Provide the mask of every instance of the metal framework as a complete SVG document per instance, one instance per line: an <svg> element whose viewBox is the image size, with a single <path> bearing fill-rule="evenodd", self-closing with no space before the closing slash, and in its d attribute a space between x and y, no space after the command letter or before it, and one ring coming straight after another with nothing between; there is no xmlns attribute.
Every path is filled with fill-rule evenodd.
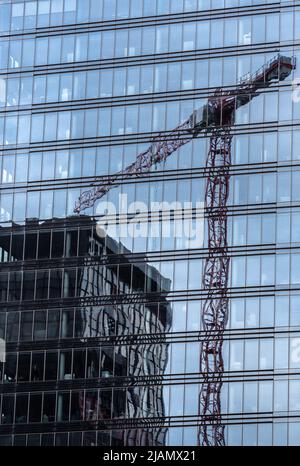
<svg viewBox="0 0 300 466"><path fill-rule="evenodd" d="M210 139L210 149L208 154L206 166L207 174L207 181L205 197L205 204L208 226L208 256L205 261L203 280L203 287L207 292L207 296L203 306L201 318L204 335L202 339L200 358L200 372L203 376L199 397L199 413L201 417L201 422L198 441L200 445L224 445L224 427L221 422L221 403L220 399L224 366L222 353L223 341L223 335L228 319L228 302L227 293L229 273L229 263L227 239L227 202L229 194L229 184L231 160L231 143L232 137L228 131L220 130L214 131Z"/></svg>
<svg viewBox="0 0 300 466"><path fill-rule="evenodd" d="M220 446L225 445L224 427L221 414L221 392L224 368L222 352L224 331L228 320L228 305L229 259L227 240L227 203L228 199L231 161L231 148L232 136L229 130L234 123L236 109L248 103L259 94L260 89L269 87L274 80L285 80L296 66L295 58L277 55L255 73L247 75L241 79L234 90L216 90L215 94L209 98L206 105L194 111L188 120L170 132L155 138L149 148L137 157L136 161L123 171L118 173L107 181L100 179L92 190L82 193L73 211L78 213L94 204L96 200L102 197L122 180L128 178L132 175L138 176L150 170L152 166L163 162L180 147L199 135L200 131L210 135L210 147L206 164L206 173L207 179L205 199L206 213L208 225L208 257L206 258L203 277L203 287L206 291L206 297L201 312L201 318L204 334L201 338L200 371L203 378L199 396L199 408L200 422L198 434L198 444L205 446Z"/></svg>

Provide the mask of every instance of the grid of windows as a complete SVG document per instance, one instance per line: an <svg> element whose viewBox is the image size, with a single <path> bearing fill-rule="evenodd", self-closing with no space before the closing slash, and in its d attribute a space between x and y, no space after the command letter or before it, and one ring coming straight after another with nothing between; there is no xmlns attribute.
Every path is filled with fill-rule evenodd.
<svg viewBox="0 0 300 466"><path fill-rule="evenodd" d="M238 446L268 446L272 445L279 446L298 446L298 442L300 431L300 423L296 421L290 423L278 421L272 425L270 422L235 424L226 425L226 443ZM30 445L55 446L71 445L75 446L82 445L99 445L97 446L123 445L123 431L114 429L108 433L107 431L100 431L97 433L92 431L74 432L51 433L5 436L0 436L1 445ZM196 438L197 427L181 426L183 427L170 427L164 439L164 443L159 444L178 445L195 445L194 439ZM144 441L147 437L144 430L140 428L133 437L136 445L143 445ZM146 432L151 434L151 438L155 438L155 429L150 429Z"/></svg>
<svg viewBox="0 0 300 466"><path fill-rule="evenodd" d="M103 238L98 236L97 221L102 217L97 205L78 214L73 211L80 194L125 169L158 137L185 121L219 87L234 89L240 79L258 70L276 54L296 57L297 67L285 81L275 81L249 102L236 110L232 145L227 224L230 267L228 289L229 317L223 341L224 374L221 395L221 410L226 445L299 445L300 431L299 415L300 243L300 107L298 89L292 84L300 75L300 4L259 0L33 0L0 1L0 302L0 336L6 343L6 361L0 364L0 445L197 445L200 420L198 401L204 378L200 370L201 346L205 336L201 313L206 296L203 280L205 261L209 254L208 225L205 217L203 244L190 245L188 231L178 236L178 223L173 216L166 235L163 218L150 219L151 202L191 202L190 228L196 227L195 202L204 202L207 177L206 162L210 135L192 139L161 164L153 165L146 176L120 180L104 199L115 203L119 215L118 195L127 194L128 202L143 201L147 205L138 227L148 234L132 238L121 229L131 222L118 217L118 225ZM150 428L145 424L150 418L156 419Z"/></svg>

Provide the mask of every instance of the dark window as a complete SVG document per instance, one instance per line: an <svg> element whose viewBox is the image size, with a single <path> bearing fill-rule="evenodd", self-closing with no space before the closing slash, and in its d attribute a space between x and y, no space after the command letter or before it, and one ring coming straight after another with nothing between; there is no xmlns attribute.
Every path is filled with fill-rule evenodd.
<svg viewBox="0 0 300 466"><path fill-rule="evenodd" d="M72 338L73 336L74 316L74 310L72 309L70 310L64 310L62 311L61 324L61 338Z"/></svg>
<svg viewBox="0 0 300 466"><path fill-rule="evenodd" d="M87 354L87 375L86 373L87 378L95 378L99 377L99 350L97 349L88 349Z"/></svg>
<svg viewBox="0 0 300 466"><path fill-rule="evenodd" d="M10 248L11 236L9 235L0 235L0 262L7 262L9 259Z"/></svg>
<svg viewBox="0 0 300 466"><path fill-rule="evenodd" d="M135 292L139 291L144 292L145 288L145 265L141 263L138 264L137 264L133 267L132 278L132 288L133 292Z"/></svg>
<svg viewBox="0 0 300 466"><path fill-rule="evenodd" d="M111 348L103 348L101 351L101 357L100 372L100 376L103 377L111 377L113 374L113 349Z"/></svg>
<svg viewBox="0 0 300 466"><path fill-rule="evenodd" d="M121 293L127 292L131 292L131 265L120 265L119 268L119 288L118 292Z"/></svg>
<svg viewBox="0 0 300 466"><path fill-rule="evenodd" d="M117 376L126 376L127 374L127 359L126 355L127 349L126 347L121 348L116 346L115 351L115 362L114 375Z"/></svg>
<svg viewBox="0 0 300 466"><path fill-rule="evenodd" d="M72 379L72 351L61 351L60 354L60 364L59 375L60 379L64 380L68 380Z"/></svg>
<svg viewBox="0 0 300 466"><path fill-rule="evenodd" d="M30 373L30 353L21 353L19 354L18 367L18 381L21 382L25 381L29 381Z"/></svg>
<svg viewBox="0 0 300 466"><path fill-rule="evenodd" d="M68 269L64 271L63 290L63 296L66 297L74 297L75 293L76 285L76 269Z"/></svg>
<svg viewBox="0 0 300 466"><path fill-rule="evenodd" d="M52 235L52 250L51 255L54 259L55 258L63 257L64 243L64 231L54 231Z"/></svg>
<svg viewBox="0 0 300 466"><path fill-rule="evenodd" d="M34 317L34 339L37 340L44 340L46 337L46 318L47 316L46 311L36 311Z"/></svg>
<svg viewBox="0 0 300 466"><path fill-rule="evenodd" d="M15 399L14 395L3 395L2 404L2 413L1 420L2 424L11 424L13 423L14 415L14 409Z"/></svg>
<svg viewBox="0 0 300 466"><path fill-rule="evenodd" d="M47 299L48 295L48 281L49 271L47 270L37 271L36 286L36 299Z"/></svg>
<svg viewBox="0 0 300 466"><path fill-rule="evenodd" d="M35 279L35 272L33 271L25 271L23 276L23 280L22 299L25 300L32 300L34 299Z"/></svg>
<svg viewBox="0 0 300 466"><path fill-rule="evenodd" d="M72 421L81 420L82 415L81 417L80 402L80 396L79 392L72 392L71 397L71 411L70 420Z"/></svg>
<svg viewBox="0 0 300 466"><path fill-rule="evenodd" d="M17 355L15 354L9 354L6 356L6 360L4 368L4 382L15 382L16 380L17 357Z"/></svg>
<svg viewBox="0 0 300 466"><path fill-rule="evenodd" d="M16 301L20 300L21 294L21 292L22 272L12 272L10 273L9 286L9 301Z"/></svg>
<svg viewBox="0 0 300 466"><path fill-rule="evenodd" d="M41 418L42 400L42 395L40 394L31 394L30 397L29 416L29 422L41 422Z"/></svg>
<svg viewBox="0 0 300 466"><path fill-rule="evenodd" d="M123 431L119 431L116 430L112 431L111 445L114 446L122 446L124 441L123 439L124 433Z"/></svg>
<svg viewBox="0 0 300 466"><path fill-rule="evenodd" d="M69 437L69 445L72 446L80 446L82 441L82 433L80 432L70 432Z"/></svg>
<svg viewBox="0 0 300 466"><path fill-rule="evenodd" d="M16 397L16 403L15 422L18 423L27 423L28 405L28 395L18 394Z"/></svg>
<svg viewBox="0 0 300 466"><path fill-rule="evenodd" d="M0 274L0 301L3 302L7 300L8 281L8 274Z"/></svg>
<svg viewBox="0 0 300 466"><path fill-rule="evenodd" d="M54 434L42 434L41 439L41 446L53 446L54 444Z"/></svg>
<svg viewBox="0 0 300 466"><path fill-rule="evenodd" d="M2 312L1 314L0 312L0 338L5 339L5 327L6 317L6 313Z"/></svg>
<svg viewBox="0 0 300 466"><path fill-rule="evenodd" d="M124 418L126 413L126 390L124 389L115 389L113 392L113 417L120 418Z"/></svg>
<svg viewBox="0 0 300 466"><path fill-rule="evenodd" d="M83 435L83 445L86 446L95 446L96 444L96 432L84 432Z"/></svg>
<svg viewBox="0 0 300 466"><path fill-rule="evenodd" d="M104 431L102 432L98 432L97 439L97 445L100 446L109 446L111 443L111 433L109 433Z"/></svg>
<svg viewBox="0 0 300 466"><path fill-rule="evenodd" d="M22 312L21 315L20 337L21 342L22 341L28 341L32 340L32 336L33 318L33 311L30 311L26 312Z"/></svg>
<svg viewBox="0 0 300 466"><path fill-rule="evenodd" d="M77 229L75 230L68 231L66 232L65 249L65 256L68 257L77 256L78 236L78 231Z"/></svg>
<svg viewBox="0 0 300 466"><path fill-rule="evenodd" d="M149 292L160 292L161 287L160 282L160 276L156 269L155 268L151 266L147 266L147 280L146 291Z"/></svg>
<svg viewBox="0 0 300 466"><path fill-rule="evenodd" d="M92 230L90 229L81 229L79 235L79 255L82 256L86 256L90 252L90 239L92 235Z"/></svg>
<svg viewBox="0 0 300 466"><path fill-rule="evenodd" d="M68 444L68 433L57 433L55 439L55 445L58 446L67 446Z"/></svg>
<svg viewBox="0 0 300 466"><path fill-rule="evenodd" d="M37 233L27 233L25 236L25 260L31 259L35 259L36 258L37 244Z"/></svg>
<svg viewBox="0 0 300 466"><path fill-rule="evenodd" d="M87 284L86 275L86 271L87 269L82 267L78 267L77 272L77 281L76 292L76 296L85 296L86 292Z"/></svg>
<svg viewBox="0 0 300 466"><path fill-rule="evenodd" d="M33 354L32 352L32 357L31 376L31 380L34 381L41 381L43 380L44 372L44 353L42 352L34 352Z"/></svg>
<svg viewBox="0 0 300 466"><path fill-rule="evenodd" d="M44 231L46 232L40 232L39 234L38 253L38 258L40 259L49 258L50 254L50 247L51 233L48 231Z"/></svg>
<svg viewBox="0 0 300 466"><path fill-rule="evenodd" d="M30 434L29 436L28 434L27 445L28 446L40 446L40 434Z"/></svg>
<svg viewBox="0 0 300 466"><path fill-rule="evenodd" d="M57 339L59 336L60 316L60 311L58 310L49 310L48 313L48 319L47 338L50 339Z"/></svg>
<svg viewBox="0 0 300 466"><path fill-rule="evenodd" d="M19 319L20 313L18 312L9 312L7 315L7 325L6 340L9 341L16 341L18 340L19 332ZM3 314L4 316L5 318L5 314Z"/></svg>
<svg viewBox="0 0 300 466"><path fill-rule="evenodd" d="M111 389L109 390L101 390L99 393L99 407L98 418L101 419L109 419L111 418L112 400L112 391Z"/></svg>
<svg viewBox="0 0 300 466"><path fill-rule="evenodd" d="M85 392L85 411L84 416L85 420L88 420L99 419L99 414L101 417L101 415L98 411L98 390L90 390Z"/></svg>
<svg viewBox="0 0 300 466"><path fill-rule="evenodd" d="M60 298L62 293L62 270L58 269L56 270L51 270L50 273L50 280L49 297L52 298Z"/></svg>
<svg viewBox="0 0 300 466"><path fill-rule="evenodd" d="M46 423L50 422L54 422L55 418L56 397L56 393L45 393L44 395L43 410L42 422Z"/></svg>
<svg viewBox="0 0 300 466"><path fill-rule="evenodd" d="M24 234L14 233L12 236L11 256L11 260L23 260L24 237Z"/></svg>
<svg viewBox="0 0 300 466"><path fill-rule="evenodd" d="M15 435L14 438L14 446L26 446L26 435Z"/></svg>
<svg viewBox="0 0 300 466"><path fill-rule="evenodd" d="M74 377L77 378L84 378L85 376L86 353L86 351L84 350L74 350L74 360L73 367Z"/></svg>
<svg viewBox="0 0 300 466"><path fill-rule="evenodd" d="M45 380L56 380L57 378L58 358L58 353L56 352L48 352L50 353L46 353L45 372Z"/></svg>

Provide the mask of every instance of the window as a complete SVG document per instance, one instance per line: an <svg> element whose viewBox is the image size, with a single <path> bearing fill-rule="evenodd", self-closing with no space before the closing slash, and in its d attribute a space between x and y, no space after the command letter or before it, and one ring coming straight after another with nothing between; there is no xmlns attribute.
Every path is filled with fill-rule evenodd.
<svg viewBox="0 0 300 466"><path fill-rule="evenodd" d="M21 315L20 337L21 342L22 341L31 341L32 339L32 335L33 317L33 313L32 311L28 311L26 312L22 312Z"/></svg>

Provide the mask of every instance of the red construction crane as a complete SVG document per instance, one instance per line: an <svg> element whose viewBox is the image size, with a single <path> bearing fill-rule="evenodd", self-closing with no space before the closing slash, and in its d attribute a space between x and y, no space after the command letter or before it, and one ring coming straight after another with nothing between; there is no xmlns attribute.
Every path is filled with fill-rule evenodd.
<svg viewBox="0 0 300 466"><path fill-rule="evenodd" d="M235 89L227 90L217 89L204 106L194 111L186 121L171 131L157 136L146 151L138 155L135 161L125 169L108 178L97 179L95 186L91 189L82 193L73 211L78 213L94 205L95 201L107 194L109 190L118 185L123 180L149 172L151 167L165 161L172 153L201 133L207 133L210 138L210 146L206 163L206 174L207 178L205 198L205 209L208 225L208 255L205 261L202 287L207 293L201 312L202 330L200 334L201 343L200 364L200 372L203 377L199 397L199 408L200 422L198 440L198 444L209 446L225 445L224 427L222 423L220 398L223 379L224 365L222 353L224 331L228 320L228 300L229 262L227 234L227 203L228 199L231 161L231 145L232 137L230 130L235 121L235 113L238 108L248 103L259 94L261 89L269 87L275 79L281 81L288 77L296 66L295 58L277 55L256 72L242 78Z"/></svg>

